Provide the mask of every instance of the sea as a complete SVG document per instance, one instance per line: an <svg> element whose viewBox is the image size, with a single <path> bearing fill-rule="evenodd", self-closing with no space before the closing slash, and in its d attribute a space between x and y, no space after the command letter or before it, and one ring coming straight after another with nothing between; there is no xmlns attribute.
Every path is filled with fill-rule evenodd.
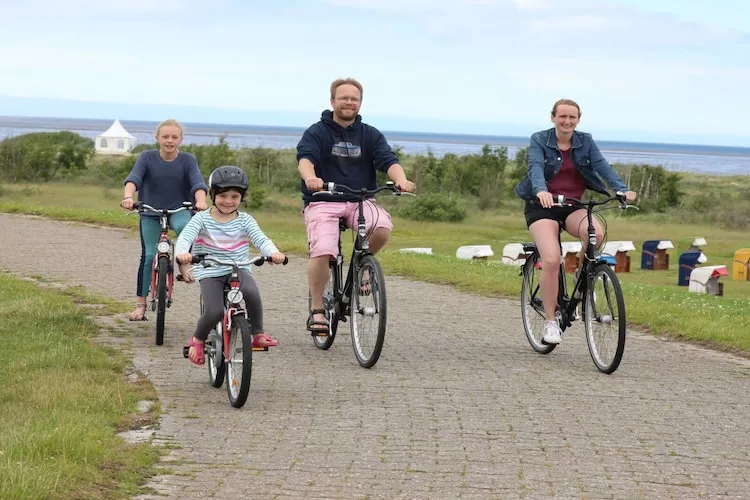
<svg viewBox="0 0 750 500"><path fill-rule="evenodd" d="M671 171L724 175L750 175L750 148L703 145L608 141L596 139L598 146L610 163L660 165ZM520 149L528 146L529 137L384 131L384 135L392 147L399 146L403 152L414 155L432 153L438 158L450 153L458 155L480 153L484 145L495 147L507 147L510 158ZM186 122L183 142L190 144L216 144L222 136L231 147L264 147L278 149L295 148L305 128L271 126L200 123ZM108 128L114 120L0 116L0 139L33 132L68 130L93 139ZM154 134L158 122L121 120L122 125L142 143L155 143Z"/></svg>

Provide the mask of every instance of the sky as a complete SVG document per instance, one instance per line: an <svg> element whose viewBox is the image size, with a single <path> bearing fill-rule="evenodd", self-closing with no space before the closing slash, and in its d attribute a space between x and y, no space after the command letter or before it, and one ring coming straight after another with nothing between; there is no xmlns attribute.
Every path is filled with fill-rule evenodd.
<svg viewBox="0 0 750 500"><path fill-rule="evenodd" d="M0 0L0 115L152 120L174 117L181 121L305 127L312 124L329 105L329 84L337 77L355 77L364 84L362 119L382 130L523 136L548 127L552 104L559 98L575 99L583 109L579 129L602 139L750 146L750 25L750 3L730 0L715 2L688 0L144 0L102 2L97 0Z"/></svg>

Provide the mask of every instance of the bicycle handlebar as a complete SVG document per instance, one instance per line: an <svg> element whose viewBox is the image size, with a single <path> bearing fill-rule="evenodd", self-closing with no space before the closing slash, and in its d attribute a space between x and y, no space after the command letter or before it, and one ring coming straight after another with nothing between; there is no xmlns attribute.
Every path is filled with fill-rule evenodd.
<svg viewBox="0 0 750 500"><path fill-rule="evenodd" d="M203 264L204 267L210 267L211 265L232 266L242 266L253 265L260 266L267 262L269 262L273 259L269 256L258 256L245 261L230 261L222 260L207 254L198 254L192 256L191 264ZM289 259L286 255L282 264L286 265Z"/></svg>
<svg viewBox="0 0 750 500"><path fill-rule="evenodd" d="M354 189L346 185L334 183L335 182L325 182L322 190L312 193L313 196L321 194L339 195L350 194L359 197L363 199L367 197L372 196L382 191L390 191L396 195L402 195L404 194L416 196L414 194L403 191L391 181L387 181L385 185L380 186L374 189L360 188L362 189Z"/></svg>
<svg viewBox="0 0 750 500"><path fill-rule="evenodd" d="M191 202L183 202L183 206L176 209L157 209L149 205L139 201L133 204L133 208L134 210L129 213L142 212L151 212L159 214L163 214L167 215L172 214L186 210L192 210L194 207Z"/></svg>
<svg viewBox="0 0 750 500"><path fill-rule="evenodd" d="M561 207L566 205L569 206L577 206L583 208L594 208L594 207L606 204L612 201L618 201L621 209L632 208L639 208L633 205L628 205L624 192L617 191L614 196L611 196L603 200L599 201L591 199L589 200L580 200L576 198L559 195L555 196L556 200L552 205Z"/></svg>

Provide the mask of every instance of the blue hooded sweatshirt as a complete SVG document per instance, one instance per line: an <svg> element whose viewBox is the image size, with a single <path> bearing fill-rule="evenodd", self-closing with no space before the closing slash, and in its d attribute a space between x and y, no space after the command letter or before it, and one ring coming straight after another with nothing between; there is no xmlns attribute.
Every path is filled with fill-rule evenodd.
<svg viewBox="0 0 750 500"><path fill-rule="evenodd" d="M308 159L314 165L316 176L327 182L333 182L346 185L354 189L366 188L373 189L377 187L376 170L386 172L393 165L398 163L398 158L392 150L381 132L374 127L364 124L359 114L353 123L345 128L334 121L332 111L326 109L321 116L321 120L307 128L297 146L297 161ZM301 191L305 206L314 201L356 201L355 198L340 195L334 196L322 194L314 197L301 179Z"/></svg>

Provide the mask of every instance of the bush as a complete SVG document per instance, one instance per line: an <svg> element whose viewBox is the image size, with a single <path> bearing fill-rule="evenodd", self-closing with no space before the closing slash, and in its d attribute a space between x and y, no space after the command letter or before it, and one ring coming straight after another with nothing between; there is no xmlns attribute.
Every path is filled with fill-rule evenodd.
<svg viewBox="0 0 750 500"><path fill-rule="evenodd" d="M75 177L85 170L89 160L94 152L94 144L92 140L68 131L60 132L37 132L4 139L0 143L0 173L4 179L13 182L21 181L44 182L55 179Z"/></svg>
<svg viewBox="0 0 750 500"><path fill-rule="evenodd" d="M411 201L404 203L397 209L396 214L400 216L419 221L433 221L454 222L463 220L466 216L467 212L461 201L455 197L451 197L434 193L430 193L419 196Z"/></svg>
<svg viewBox="0 0 750 500"><path fill-rule="evenodd" d="M98 178L105 186L112 187L121 185L132 169L137 159L138 155L130 155L132 156L106 157L100 161L98 166L94 167Z"/></svg>

